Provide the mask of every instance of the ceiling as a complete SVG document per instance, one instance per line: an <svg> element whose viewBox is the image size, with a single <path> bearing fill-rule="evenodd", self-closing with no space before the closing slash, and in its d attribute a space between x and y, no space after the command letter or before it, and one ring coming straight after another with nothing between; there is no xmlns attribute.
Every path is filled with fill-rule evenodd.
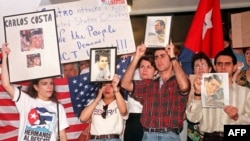
<svg viewBox="0 0 250 141"><path fill-rule="evenodd" d="M132 10L130 14L131 15L140 15L147 14L166 13L184 12L188 12L195 11L199 2L199 0L132 0ZM240 8L250 7L250 0L220 0L221 2L221 9L225 9ZM41 0L40 6L41 5L45 5L61 3L76 1L79 1L77 0ZM127 0L129 1L131 0Z"/></svg>
<svg viewBox="0 0 250 141"><path fill-rule="evenodd" d="M132 0L132 8L131 15L151 14L160 13L165 13L184 12L195 11L199 2L199 0ZM221 9L226 9L239 8L250 7L250 0L220 0L221 4Z"/></svg>

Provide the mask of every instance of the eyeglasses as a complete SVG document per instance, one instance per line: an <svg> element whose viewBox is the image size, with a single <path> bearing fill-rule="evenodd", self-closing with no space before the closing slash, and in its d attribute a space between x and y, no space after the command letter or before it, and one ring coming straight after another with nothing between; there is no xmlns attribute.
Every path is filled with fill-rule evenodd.
<svg viewBox="0 0 250 141"><path fill-rule="evenodd" d="M246 56L250 56L250 52L246 52L245 55Z"/></svg>
<svg viewBox="0 0 250 141"><path fill-rule="evenodd" d="M103 110L104 110L102 114L101 115L105 120L107 113L108 105L103 105Z"/></svg>
<svg viewBox="0 0 250 141"><path fill-rule="evenodd" d="M200 65L196 65L195 64L194 69L204 68L207 68L209 66L206 64L202 64Z"/></svg>

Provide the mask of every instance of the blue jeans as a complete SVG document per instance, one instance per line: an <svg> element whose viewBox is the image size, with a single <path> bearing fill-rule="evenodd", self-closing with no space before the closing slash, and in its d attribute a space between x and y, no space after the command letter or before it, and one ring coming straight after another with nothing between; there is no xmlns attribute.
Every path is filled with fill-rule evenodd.
<svg viewBox="0 0 250 141"><path fill-rule="evenodd" d="M122 141L119 139L91 139L88 141Z"/></svg>
<svg viewBox="0 0 250 141"><path fill-rule="evenodd" d="M143 138L142 141L181 141L180 138L180 136L178 134L171 132L162 133L158 132L144 132Z"/></svg>

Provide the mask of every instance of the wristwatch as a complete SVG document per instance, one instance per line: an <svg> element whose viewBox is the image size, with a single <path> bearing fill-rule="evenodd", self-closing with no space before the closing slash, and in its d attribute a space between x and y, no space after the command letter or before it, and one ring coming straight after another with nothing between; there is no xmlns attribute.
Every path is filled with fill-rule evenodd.
<svg viewBox="0 0 250 141"><path fill-rule="evenodd" d="M171 56L170 61L177 60L177 58L176 57L172 57Z"/></svg>

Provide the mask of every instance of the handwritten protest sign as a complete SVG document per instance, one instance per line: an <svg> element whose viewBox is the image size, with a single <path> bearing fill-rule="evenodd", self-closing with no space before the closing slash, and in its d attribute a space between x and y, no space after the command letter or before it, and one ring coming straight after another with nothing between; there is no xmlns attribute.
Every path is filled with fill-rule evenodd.
<svg viewBox="0 0 250 141"><path fill-rule="evenodd" d="M117 53L118 55L130 53L135 52L135 46L131 23L126 2L125 0L110 0L107 2L104 0L81 0L81 1L65 3L39 7L38 10L51 9L55 9L56 11L57 28L58 34L58 39L60 51L61 63L65 63L78 61L83 60L88 60L90 56L90 48L98 48L117 47Z"/></svg>

